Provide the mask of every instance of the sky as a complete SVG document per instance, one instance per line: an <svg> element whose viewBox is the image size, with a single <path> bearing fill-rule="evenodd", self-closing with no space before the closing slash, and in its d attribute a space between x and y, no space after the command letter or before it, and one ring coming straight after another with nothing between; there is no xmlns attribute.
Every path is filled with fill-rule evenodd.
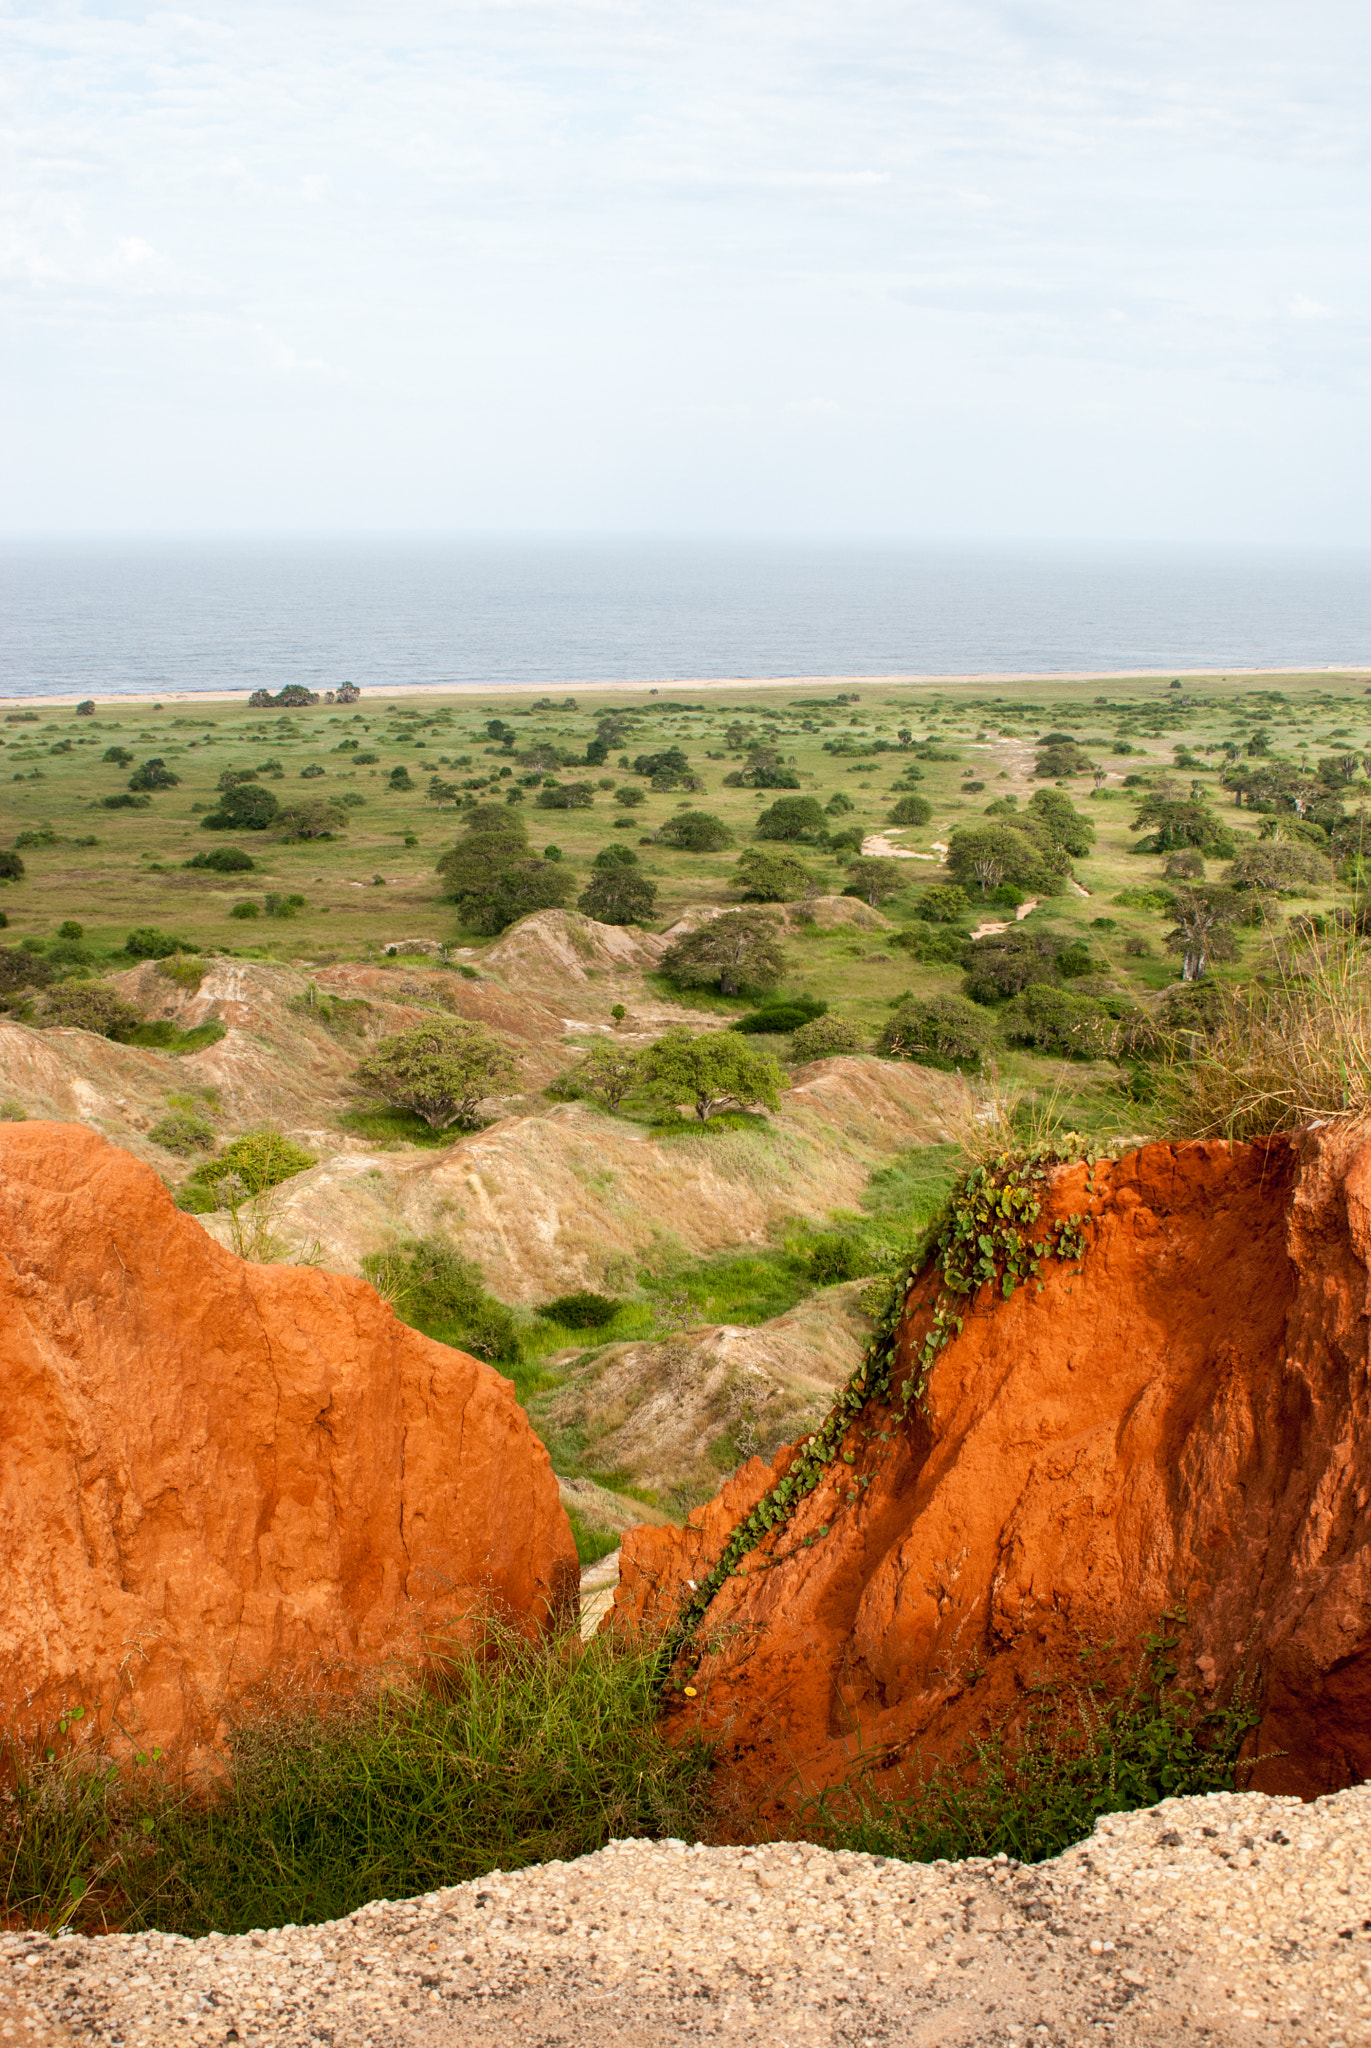
<svg viewBox="0 0 1371 2048"><path fill-rule="evenodd" d="M1352 0L409 0L183 0L177 5L0 0L0 528L7 532L413 531L747 535L1365 545L1371 538L1367 80L1371 14Z"/></svg>

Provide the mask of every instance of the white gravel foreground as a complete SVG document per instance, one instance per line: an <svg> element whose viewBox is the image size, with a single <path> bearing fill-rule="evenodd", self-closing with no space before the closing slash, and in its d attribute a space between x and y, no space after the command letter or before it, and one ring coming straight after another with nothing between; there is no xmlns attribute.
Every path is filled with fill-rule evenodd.
<svg viewBox="0 0 1371 2048"><path fill-rule="evenodd" d="M255 2048L361 2048L368 2043L421 2048L647 2048L709 2036L782 2048L943 2048L1065 2048L1065 2044L1284 2043L1293 2048L1371 2048L1371 1784L1314 1802L1241 1794L1182 1800L1100 1822L1091 1838L1053 1862L1025 1868L1003 1860L920 1866L784 1843L743 1851L631 1840L570 1864L550 1864L394 1904L379 1902L338 1923L230 1938L0 1936L0 2041L44 2047L162 2048L165 2043L255 2044Z"/></svg>

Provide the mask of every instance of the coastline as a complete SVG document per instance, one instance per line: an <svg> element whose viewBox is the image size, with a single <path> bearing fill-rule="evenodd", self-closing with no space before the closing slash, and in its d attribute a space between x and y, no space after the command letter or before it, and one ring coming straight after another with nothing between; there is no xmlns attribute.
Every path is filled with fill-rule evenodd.
<svg viewBox="0 0 1371 2048"><path fill-rule="evenodd" d="M1332 664L1305 668L1141 669L942 673L898 672L876 675L803 675L772 677L715 677L699 679L612 679L590 682L434 682L362 687L371 700L434 695L586 694L739 690L979 686L1032 683L1048 685L1090 682L1110 683L1197 682L1332 678L1371 686L1371 666ZM247 687L221 690L143 689L94 696L95 703L120 706L247 702ZM60 708L89 700L91 692L72 691L0 694L0 710L22 709L44 704Z"/></svg>

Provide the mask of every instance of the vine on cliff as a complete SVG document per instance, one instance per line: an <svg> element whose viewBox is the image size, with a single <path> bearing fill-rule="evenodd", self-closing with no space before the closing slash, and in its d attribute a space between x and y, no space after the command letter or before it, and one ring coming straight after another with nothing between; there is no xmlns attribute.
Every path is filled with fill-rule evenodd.
<svg viewBox="0 0 1371 2048"><path fill-rule="evenodd" d="M1047 1224L1034 1236L1051 1171L1079 1153L1056 1142L999 1155L969 1168L914 1253L898 1268L863 1361L840 1391L822 1425L801 1444L787 1472L733 1530L716 1564L682 1607L663 1645L658 1669L663 1683L728 1577L746 1570L742 1561L769 1536L785 1526L835 1462L854 1463L855 1451L842 1448L851 1428L871 1405L896 1401L891 1423L903 1422L913 1407L923 1408L937 1356L962 1329L967 1302L984 1286L996 1287L1003 1299L1031 1280L1041 1289L1040 1271L1046 1260L1080 1261L1085 1254L1084 1219L1076 1214ZM910 1371L895 1388L900 1331L912 1287L930 1265L938 1278L929 1323ZM846 1500L857 1500L866 1478L858 1477ZM816 1536L827 1537L830 1525L823 1524ZM1086 1190L1094 1192L1093 1165ZM773 1555L762 1568L782 1560Z"/></svg>

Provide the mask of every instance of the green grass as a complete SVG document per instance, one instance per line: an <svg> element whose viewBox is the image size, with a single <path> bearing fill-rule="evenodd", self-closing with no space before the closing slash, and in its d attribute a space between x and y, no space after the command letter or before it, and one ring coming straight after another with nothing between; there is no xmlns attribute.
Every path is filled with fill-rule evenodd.
<svg viewBox="0 0 1371 2048"><path fill-rule="evenodd" d="M393 1149L401 1144L428 1149L441 1149L456 1143L464 1133L460 1129L434 1130L413 1111L378 1106L344 1112L337 1117L338 1127L348 1133L366 1138L376 1149Z"/></svg>
<svg viewBox="0 0 1371 2048"><path fill-rule="evenodd" d="M64 1743L54 1758L12 1748L0 1760L12 1792L0 1814L0 1908L9 1922L95 1932L152 1927L193 1936L330 1920L377 1898L401 1899L481 1875L591 1853L614 1837L661 1836L695 1839L704 1819L709 1756L703 1745L667 1745L658 1730L652 1655L602 1638L583 1646L573 1634L529 1644L491 1628L478 1646L451 1655L433 1686L394 1690L323 1713L285 1710L235 1729L231 1739L232 1778L225 1787L187 1790L154 1763L131 1773L72 1755Z"/></svg>
<svg viewBox="0 0 1371 2048"><path fill-rule="evenodd" d="M831 1848L920 1862L1006 1855L1025 1864L1045 1860L1090 1834L1099 1816L1150 1806L1163 1799L1236 1789L1243 1744L1260 1719L1252 1693L1241 1687L1222 1705L1206 1709L1177 1684L1170 1654L1179 1640L1162 1629L1147 1639L1130 1675L1119 1670L1125 1659L1111 1648L1081 1653L1077 1679L1042 1686L1033 1693L1019 1733L1002 1724L966 1742L954 1760L876 1787L861 1771L805 1803L801 1818L806 1833Z"/></svg>

